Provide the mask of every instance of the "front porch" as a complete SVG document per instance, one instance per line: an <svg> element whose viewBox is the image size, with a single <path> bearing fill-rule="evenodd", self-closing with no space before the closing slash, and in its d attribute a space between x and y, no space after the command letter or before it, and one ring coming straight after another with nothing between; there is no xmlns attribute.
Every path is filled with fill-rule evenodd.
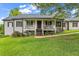
<svg viewBox="0 0 79 59"><path fill-rule="evenodd" d="M32 32L30 31L34 32L34 35L41 35L54 34L58 32L62 31L63 28L62 23L61 21L50 20L46 19L48 20L41 19L43 20L40 19L38 20L30 20L30 22L26 21L26 25L27 24L25 27L27 28L24 28L24 31L27 31ZM28 26L28 24L29 24L29 25Z"/></svg>

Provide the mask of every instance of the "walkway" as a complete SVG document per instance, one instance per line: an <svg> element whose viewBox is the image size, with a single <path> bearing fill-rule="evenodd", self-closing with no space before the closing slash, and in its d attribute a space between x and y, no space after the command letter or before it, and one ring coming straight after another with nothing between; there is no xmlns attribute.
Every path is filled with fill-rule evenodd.
<svg viewBox="0 0 79 59"><path fill-rule="evenodd" d="M67 35L75 34L79 34L79 32L75 32L73 33L61 34L52 35L40 36L35 36L35 38L41 38L52 37L62 36Z"/></svg>

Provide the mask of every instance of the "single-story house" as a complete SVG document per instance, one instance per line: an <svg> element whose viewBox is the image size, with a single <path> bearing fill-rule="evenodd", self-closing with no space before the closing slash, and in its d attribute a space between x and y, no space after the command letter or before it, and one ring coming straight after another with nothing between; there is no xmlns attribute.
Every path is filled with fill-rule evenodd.
<svg viewBox="0 0 79 59"><path fill-rule="evenodd" d="M15 16L10 16L4 19L3 18L4 24L4 34L6 35L10 35L15 31L22 32L20 33L27 34L27 32L29 32L35 35L44 35L49 33L50 34L51 34L63 31L64 30L78 30L79 28L79 19L78 21L79 18L77 19L72 20L66 19L65 20L61 19L57 19L53 18L55 15L56 14L52 15L30 15L23 14Z"/></svg>

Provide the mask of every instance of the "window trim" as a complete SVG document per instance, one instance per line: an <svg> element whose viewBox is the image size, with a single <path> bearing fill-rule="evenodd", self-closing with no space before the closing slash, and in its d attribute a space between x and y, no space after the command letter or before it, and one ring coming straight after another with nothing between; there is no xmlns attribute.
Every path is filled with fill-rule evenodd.
<svg viewBox="0 0 79 59"><path fill-rule="evenodd" d="M21 21L17 21L16 22L16 27L22 27L23 26L23 22ZM19 26L18 22L21 24Z"/></svg>
<svg viewBox="0 0 79 59"><path fill-rule="evenodd" d="M13 22L8 22L7 23L7 27L10 27L9 23L10 24L11 23L13 25L11 27L15 26L13 24Z"/></svg>
<svg viewBox="0 0 79 59"><path fill-rule="evenodd" d="M72 22L72 27L78 27L78 22Z"/></svg>
<svg viewBox="0 0 79 59"><path fill-rule="evenodd" d="M61 27L61 21L57 21L56 23L56 27Z"/></svg>

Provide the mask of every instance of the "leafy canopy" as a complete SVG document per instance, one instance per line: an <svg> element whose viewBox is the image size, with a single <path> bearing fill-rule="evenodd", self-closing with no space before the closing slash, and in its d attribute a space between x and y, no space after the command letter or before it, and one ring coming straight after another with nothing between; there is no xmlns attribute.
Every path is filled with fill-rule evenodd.
<svg viewBox="0 0 79 59"><path fill-rule="evenodd" d="M35 4L32 4L38 7L39 9L41 9L41 13L40 14L53 14L55 11L58 11L57 15L55 16L56 18L66 18L66 17L71 17L71 12L73 9L77 9L77 12L75 13L75 15L79 16L79 4L78 3L35 3ZM53 10L50 10L51 8L55 8ZM49 10L50 10L50 11ZM48 12L49 11L49 12Z"/></svg>
<svg viewBox="0 0 79 59"><path fill-rule="evenodd" d="M10 16L16 16L22 13L20 11L19 13L19 8L13 8L15 9L11 9L9 15Z"/></svg>

